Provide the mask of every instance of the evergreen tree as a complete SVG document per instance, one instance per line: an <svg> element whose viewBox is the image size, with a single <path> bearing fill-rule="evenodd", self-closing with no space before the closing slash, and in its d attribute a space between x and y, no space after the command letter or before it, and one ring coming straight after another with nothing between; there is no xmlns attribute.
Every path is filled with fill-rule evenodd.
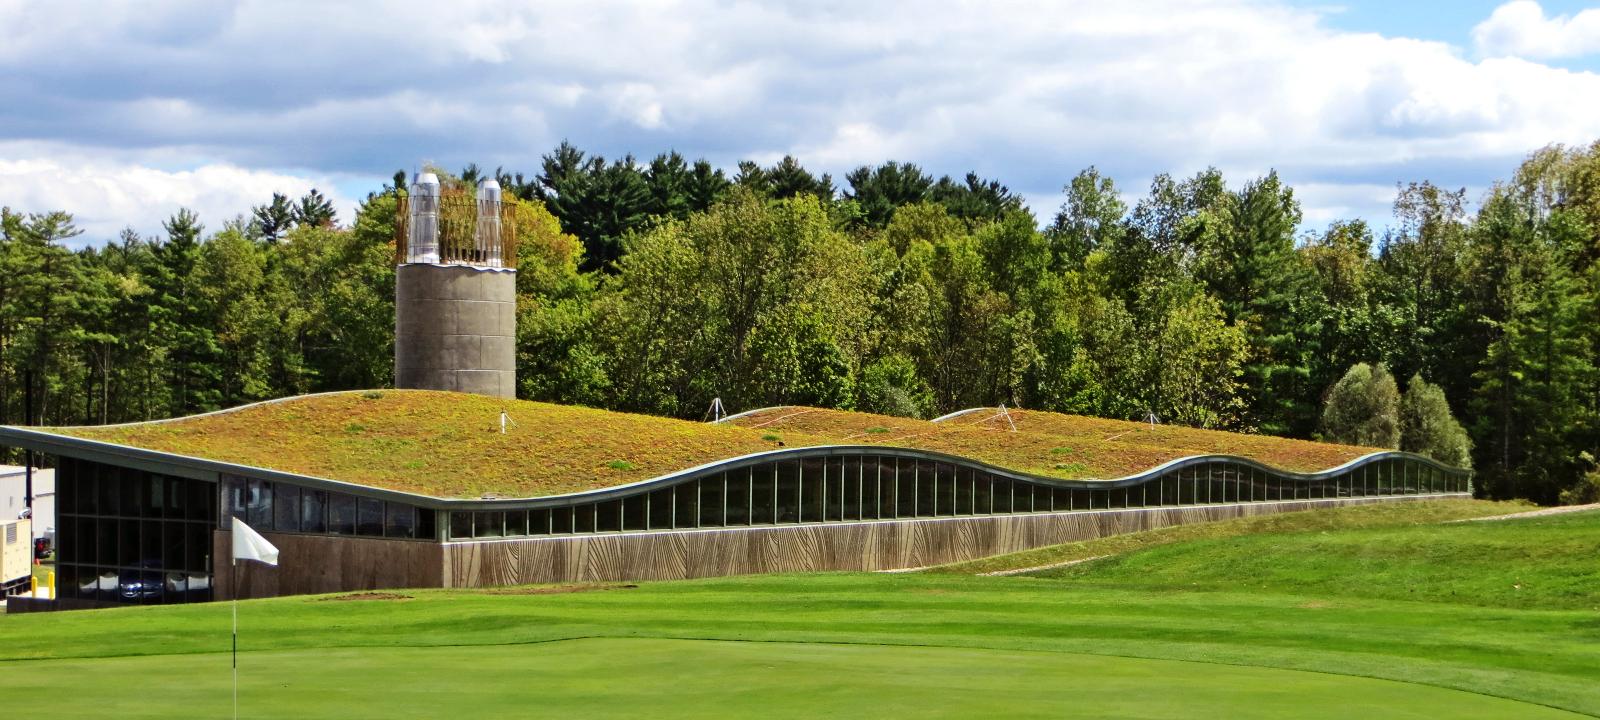
<svg viewBox="0 0 1600 720"><path fill-rule="evenodd" d="M656 156L645 169L643 174L649 188L650 199L649 214L684 219L689 214L691 205L688 190L690 179L690 170L684 158L674 151Z"/></svg>
<svg viewBox="0 0 1600 720"><path fill-rule="evenodd" d="M945 175L928 191L928 199L944 205L953 216L960 218L975 226L984 223L1000 221L1006 214L1024 209L1022 199L997 180L986 180L969 171L961 183Z"/></svg>
<svg viewBox="0 0 1600 720"><path fill-rule="evenodd" d="M732 181L735 186L742 188L757 196L768 198L771 194L771 181L767 171L754 161L746 160L738 162L737 171Z"/></svg>
<svg viewBox="0 0 1600 720"><path fill-rule="evenodd" d="M898 207L928 199L934 181L915 164L890 161L876 167L862 166L846 175L846 179L851 188L844 196L858 203L864 221L869 227L881 228L887 226Z"/></svg>
<svg viewBox="0 0 1600 720"><path fill-rule="evenodd" d="M764 171L765 183L768 195L775 199L784 199L804 194L812 195L825 202L833 200L834 190L831 176L825 173L820 176L814 175L804 168L794 157L787 155L774 166Z"/></svg>
<svg viewBox="0 0 1600 720"><path fill-rule="evenodd" d="M331 201L324 197L317 189L313 188L309 193L302 197L293 212L294 221L297 225L311 227L332 227L336 220L336 211Z"/></svg>
<svg viewBox="0 0 1600 720"><path fill-rule="evenodd" d="M1197 272L1221 303L1230 322L1243 328L1251 346L1244 368L1250 424L1269 434L1307 434L1315 427L1316 411L1309 382L1323 300L1313 291L1311 272L1294 249L1294 233L1302 218L1297 200L1275 173L1245 185L1230 202L1231 222L1214 233L1208 233L1199 249Z"/></svg>
<svg viewBox="0 0 1600 720"><path fill-rule="evenodd" d="M270 243L276 243L284 233L290 229L295 222L297 208L291 204L287 196L279 193L273 193L271 202L265 205L257 206L252 210L253 230Z"/></svg>
<svg viewBox="0 0 1600 720"><path fill-rule="evenodd" d="M693 212L703 212L724 199L732 186L731 182L727 179L722 170L714 168L708 161L702 159L695 162L686 185L685 193L689 209Z"/></svg>
<svg viewBox="0 0 1600 720"><path fill-rule="evenodd" d="M566 192L576 193L579 185L590 168L586 154L564 139L555 150L541 157L541 171L537 178L537 198L548 202ZM550 208L552 213L560 217L554 208Z"/></svg>
<svg viewBox="0 0 1600 720"><path fill-rule="evenodd" d="M1573 276L1561 252L1561 243L1527 206L1499 188L1485 203L1474 233L1479 239L1473 264L1495 274L1473 278L1482 292L1492 300L1483 306L1482 321L1491 335L1474 377L1478 387L1473 400L1481 486L1493 497L1525 497L1549 504L1558 500L1561 491L1581 480L1583 469L1575 447L1592 432L1595 418L1593 396L1596 368L1585 315L1591 304L1578 279Z"/></svg>
<svg viewBox="0 0 1600 720"><path fill-rule="evenodd" d="M165 222L166 240L153 248L150 282L154 294L152 316L157 340L163 347L169 380L169 415L181 415L217 409L222 398L219 390L221 371L217 363L219 352L213 327L213 311L196 272L200 259L203 227L192 210L182 209Z"/></svg>
<svg viewBox="0 0 1600 720"><path fill-rule="evenodd" d="M546 206L561 222L563 228L578 237L584 244L584 270L608 270L623 254L622 240L627 233L644 228L655 202L649 183L631 155L607 164L601 156L588 157L564 141L553 154L544 156L540 181Z"/></svg>
<svg viewBox="0 0 1600 720"><path fill-rule="evenodd" d="M40 424L54 412L57 388L53 382L63 370L63 351L80 331L78 311L84 300L84 280L78 258L60 244L81 233L68 213L54 212L21 216L0 208L0 269L5 277L0 280L0 308L7 316L0 324L0 361L24 370L8 380L1 391L9 395L11 386L19 389L24 407L31 396L34 411L32 417L22 417L23 424Z"/></svg>

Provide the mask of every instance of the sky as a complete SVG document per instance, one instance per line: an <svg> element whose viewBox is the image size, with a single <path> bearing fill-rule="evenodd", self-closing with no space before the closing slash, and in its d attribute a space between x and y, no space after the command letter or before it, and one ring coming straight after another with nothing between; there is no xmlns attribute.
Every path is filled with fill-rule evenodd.
<svg viewBox="0 0 1600 720"><path fill-rule="evenodd" d="M104 242L126 226L150 235L181 206L195 209L211 229L282 192L296 197L314 186L334 198L346 223L358 201L402 168L477 165L536 174L540 157L564 139L608 158L629 154L645 159L669 149L731 169L741 158L770 163L787 154L838 179L857 166L895 159L958 177L970 170L1004 182L1046 223L1060 204L1062 185L1093 164L1135 201L1159 172L1185 176L1215 165L1235 185L1275 169L1295 188L1310 232L1338 218L1388 225L1397 182L1426 179L1477 196L1539 146L1600 141L1600 5L1551 1L1419 3L1262 0L1107 2L974 1L742 3L715 0L329 3L292 0L0 1L0 204L24 212L67 210L85 231L78 244Z"/></svg>

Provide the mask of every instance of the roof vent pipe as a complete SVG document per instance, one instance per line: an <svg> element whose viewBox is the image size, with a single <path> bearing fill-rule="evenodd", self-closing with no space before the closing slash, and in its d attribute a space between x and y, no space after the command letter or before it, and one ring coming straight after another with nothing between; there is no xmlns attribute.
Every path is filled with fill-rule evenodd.
<svg viewBox="0 0 1600 720"><path fill-rule="evenodd" d="M477 190L477 248L480 255L489 267L503 267L501 228L501 188L494 179L482 181Z"/></svg>
<svg viewBox="0 0 1600 720"><path fill-rule="evenodd" d="M408 246L409 250L408 262L439 263L439 228L438 224L440 193L440 184L437 176L429 171L420 175L411 187L409 200L410 214Z"/></svg>

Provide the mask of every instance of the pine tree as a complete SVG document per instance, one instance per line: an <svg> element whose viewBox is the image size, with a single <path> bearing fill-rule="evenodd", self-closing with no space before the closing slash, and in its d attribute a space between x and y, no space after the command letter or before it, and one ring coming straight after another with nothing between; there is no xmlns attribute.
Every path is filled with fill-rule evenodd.
<svg viewBox="0 0 1600 720"><path fill-rule="evenodd" d="M1592 344L1587 336L1585 318L1590 301L1544 224L1524 203L1497 188L1481 210L1478 226L1478 266L1494 272L1474 279L1493 301L1485 306L1483 320L1492 337L1474 376L1478 387L1472 402L1477 420L1473 429L1483 459L1478 464L1483 487L1494 497L1526 497L1542 503L1556 503L1562 490L1580 481L1584 470L1574 446L1594 427L1594 408L1591 400L1596 374Z"/></svg>
<svg viewBox="0 0 1600 720"><path fill-rule="evenodd" d="M200 259L202 226L193 211L182 209L163 224L168 238L153 249L150 283L154 292L152 317L167 363L166 368L170 390L168 413L175 416L216 409L220 402L220 369L216 362L219 352L212 326L213 317L205 295L201 290L196 270Z"/></svg>
<svg viewBox="0 0 1600 720"><path fill-rule="evenodd" d="M812 195L825 202L833 200L834 190L831 176L825 173L819 176L814 175L803 167L794 157L786 155L782 160L764 172L768 194L772 199L784 199L804 194Z"/></svg>
<svg viewBox="0 0 1600 720"><path fill-rule="evenodd" d="M1312 275L1294 248L1294 233L1302 217L1293 193L1274 172L1245 186L1235 197L1231 228L1211 236L1216 241L1203 249L1200 271L1232 322L1244 328L1250 343L1250 355L1244 367L1251 423L1267 434L1308 434L1315 423L1314 391L1310 385L1310 371L1322 302L1313 290Z"/></svg>
<svg viewBox="0 0 1600 720"><path fill-rule="evenodd" d="M915 164L890 161L876 167L862 166L847 174L846 179L851 189L844 195L848 199L853 200L859 204L864 222L870 227L881 228L888 224L896 210L903 205L920 202L928 199L934 181Z"/></svg>
<svg viewBox="0 0 1600 720"><path fill-rule="evenodd" d="M1024 209L1022 199L997 180L986 180L969 171L962 182L958 182L947 176L942 177L929 191L928 198L945 206L952 215L967 221L972 226L999 221L1008 213Z"/></svg>
<svg viewBox="0 0 1600 720"><path fill-rule="evenodd" d="M685 220L691 209L691 201L688 195L688 188L691 178L689 167L683 157L675 151L656 156L645 169L643 174L649 188L651 202L648 211L650 215L667 216Z"/></svg>
<svg viewBox="0 0 1600 720"><path fill-rule="evenodd" d="M309 227L330 227L334 225L337 213L331 201L322 195L319 190L313 188L304 196L300 200L293 212L294 220L297 225Z"/></svg>
<svg viewBox="0 0 1600 720"><path fill-rule="evenodd" d="M622 240L627 233L644 228L655 202L649 182L631 155L607 164L602 156L589 157L564 141L553 154L544 156L540 180L547 209L560 220L563 228L578 237L584 244L585 270L609 270L623 254Z"/></svg>
<svg viewBox="0 0 1600 720"><path fill-rule="evenodd" d="M708 161L701 159L694 163L685 191L689 209L693 212L703 212L724 199L732 186L731 182L727 179L722 170L714 168Z"/></svg>
<svg viewBox="0 0 1600 720"><path fill-rule="evenodd" d="M271 202L265 205L257 206L252 210L253 228L264 239L271 243L276 243L295 223L296 209L285 195L278 193L273 193Z"/></svg>

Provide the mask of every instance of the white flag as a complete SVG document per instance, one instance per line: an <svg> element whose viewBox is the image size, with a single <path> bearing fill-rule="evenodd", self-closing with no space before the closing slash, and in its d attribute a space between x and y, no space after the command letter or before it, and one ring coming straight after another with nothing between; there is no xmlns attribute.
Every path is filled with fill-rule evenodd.
<svg viewBox="0 0 1600 720"><path fill-rule="evenodd" d="M279 550L261 535L238 518L232 517L232 540L233 550L232 554L234 559L253 560L274 566L278 565Z"/></svg>

